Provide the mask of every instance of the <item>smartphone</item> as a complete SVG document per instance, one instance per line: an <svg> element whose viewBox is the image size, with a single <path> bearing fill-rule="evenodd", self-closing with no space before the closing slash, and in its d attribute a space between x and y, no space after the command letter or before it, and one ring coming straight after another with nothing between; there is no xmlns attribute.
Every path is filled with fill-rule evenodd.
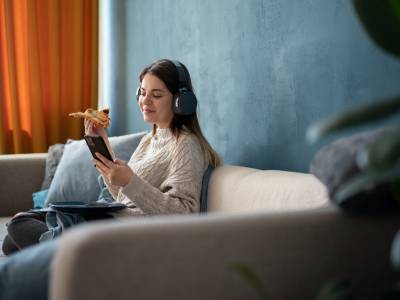
<svg viewBox="0 0 400 300"><path fill-rule="evenodd" d="M85 135L84 138L94 158L100 160L96 157L95 153L97 152L101 154L108 159L108 160L113 161L113 159L108 149L104 140L101 136L95 136Z"/></svg>

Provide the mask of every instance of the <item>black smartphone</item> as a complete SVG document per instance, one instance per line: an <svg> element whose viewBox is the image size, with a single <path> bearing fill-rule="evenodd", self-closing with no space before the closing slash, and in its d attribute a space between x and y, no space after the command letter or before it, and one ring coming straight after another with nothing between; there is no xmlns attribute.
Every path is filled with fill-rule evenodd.
<svg viewBox="0 0 400 300"><path fill-rule="evenodd" d="M101 136L95 136L85 135L84 138L89 148L92 155L95 159L98 159L95 154L97 152L101 154L108 159L108 160L113 161L112 157L108 149L104 140Z"/></svg>

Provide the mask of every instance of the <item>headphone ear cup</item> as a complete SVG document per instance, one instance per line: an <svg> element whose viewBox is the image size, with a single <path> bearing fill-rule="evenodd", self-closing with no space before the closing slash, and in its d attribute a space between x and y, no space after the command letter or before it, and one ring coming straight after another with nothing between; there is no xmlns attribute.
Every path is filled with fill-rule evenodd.
<svg viewBox="0 0 400 300"><path fill-rule="evenodd" d="M195 95L193 92L186 90L182 90L182 91L174 96L173 103L173 110L176 114L181 115L191 115L195 113L196 111L197 104L197 100Z"/></svg>
<svg viewBox="0 0 400 300"><path fill-rule="evenodd" d="M140 86L139 86L136 91L136 97L137 103L139 101L140 93Z"/></svg>
<svg viewBox="0 0 400 300"><path fill-rule="evenodd" d="M180 94L178 93L173 96L172 107L174 113L176 114L180 114Z"/></svg>

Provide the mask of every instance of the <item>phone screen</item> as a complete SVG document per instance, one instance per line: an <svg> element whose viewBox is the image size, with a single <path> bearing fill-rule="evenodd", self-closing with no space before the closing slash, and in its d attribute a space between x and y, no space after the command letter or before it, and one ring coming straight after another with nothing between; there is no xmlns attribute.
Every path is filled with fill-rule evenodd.
<svg viewBox="0 0 400 300"><path fill-rule="evenodd" d="M105 157L111 161L113 161L112 157L108 149L104 140L101 136L91 136L85 135L84 138L89 148L92 155L95 159L98 159L95 154L97 152L101 154Z"/></svg>

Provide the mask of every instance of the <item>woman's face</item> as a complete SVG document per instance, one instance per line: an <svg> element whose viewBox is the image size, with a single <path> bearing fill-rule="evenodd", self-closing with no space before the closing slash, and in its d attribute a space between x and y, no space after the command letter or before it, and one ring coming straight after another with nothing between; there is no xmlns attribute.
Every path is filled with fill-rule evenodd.
<svg viewBox="0 0 400 300"><path fill-rule="evenodd" d="M143 78L141 85L140 95L138 103L143 116L145 122L156 124L158 128L168 128L173 118L174 114L172 107L172 102L173 96L166 86L164 82L157 77L151 74L147 73Z"/></svg>

